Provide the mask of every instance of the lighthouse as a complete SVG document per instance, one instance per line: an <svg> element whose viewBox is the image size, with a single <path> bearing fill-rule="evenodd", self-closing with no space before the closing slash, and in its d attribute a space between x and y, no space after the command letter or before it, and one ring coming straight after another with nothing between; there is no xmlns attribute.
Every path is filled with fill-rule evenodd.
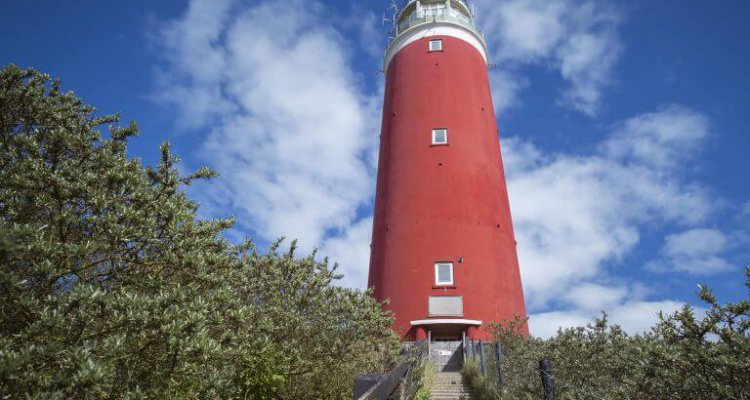
<svg viewBox="0 0 750 400"><path fill-rule="evenodd" d="M407 0L395 11L394 31L385 54L383 71L386 78L368 286L395 316L394 330L406 340L459 341L463 339L483 340L491 338L488 324L526 316L519 266L499 141L488 76L488 56L486 43L474 23L474 13L466 0Z"/></svg>

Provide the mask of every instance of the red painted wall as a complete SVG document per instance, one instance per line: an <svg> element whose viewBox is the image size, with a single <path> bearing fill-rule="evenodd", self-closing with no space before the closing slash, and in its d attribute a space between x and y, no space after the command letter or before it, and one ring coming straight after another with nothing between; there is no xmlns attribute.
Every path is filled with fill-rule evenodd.
<svg viewBox="0 0 750 400"><path fill-rule="evenodd" d="M409 321L428 319L428 295L462 295L464 304L464 318L484 321L478 338L489 338L486 323L526 316L517 256L501 154L485 62L477 49L463 41L449 36L437 36L415 41L404 48L391 60L386 79L369 282L378 300L390 299L387 307L394 312L396 319L394 329L409 338L415 337ZM453 261L455 288L435 288L434 264L438 261ZM448 128L448 146L431 146L432 128ZM428 52L428 41L438 38L443 40L443 52Z"/></svg>

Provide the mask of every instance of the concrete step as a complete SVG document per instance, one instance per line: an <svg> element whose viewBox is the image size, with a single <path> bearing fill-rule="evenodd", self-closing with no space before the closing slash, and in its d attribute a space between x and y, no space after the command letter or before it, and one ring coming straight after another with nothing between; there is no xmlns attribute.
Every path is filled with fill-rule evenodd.
<svg viewBox="0 0 750 400"><path fill-rule="evenodd" d="M441 396L431 395L430 399L433 400L473 400L473 397L464 395L458 396Z"/></svg>
<svg viewBox="0 0 750 400"><path fill-rule="evenodd" d="M447 377L435 378L435 382L457 383L461 383L462 381L462 377L460 376L456 376L458 377Z"/></svg>
<svg viewBox="0 0 750 400"><path fill-rule="evenodd" d="M457 372L439 372L434 375L432 387L430 392L432 400L472 400L473 397L471 389L463 383L463 379L461 373Z"/></svg>
<svg viewBox="0 0 750 400"><path fill-rule="evenodd" d="M463 396L470 397L474 394L472 392L460 391L462 392L441 391L433 391L429 393L434 397L437 396L449 396L458 397Z"/></svg>
<svg viewBox="0 0 750 400"><path fill-rule="evenodd" d="M447 390L445 391L452 390L468 390L470 389L466 386L460 385L443 386L439 385L434 385L432 386L433 390Z"/></svg>
<svg viewBox="0 0 750 400"><path fill-rule="evenodd" d="M433 385L432 388L434 390L442 390L446 391L455 390L471 390L466 386L461 385L445 386Z"/></svg>
<svg viewBox="0 0 750 400"><path fill-rule="evenodd" d="M433 387L436 388L450 389L451 388L461 388L466 387L462 384L433 384Z"/></svg>
<svg viewBox="0 0 750 400"><path fill-rule="evenodd" d="M455 382L437 382L433 381L433 386L463 386L463 384L461 381Z"/></svg>

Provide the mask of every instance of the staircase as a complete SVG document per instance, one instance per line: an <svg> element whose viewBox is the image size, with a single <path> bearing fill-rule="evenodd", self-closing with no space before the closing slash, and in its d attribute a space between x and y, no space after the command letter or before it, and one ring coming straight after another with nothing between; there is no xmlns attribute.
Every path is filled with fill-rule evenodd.
<svg viewBox="0 0 750 400"><path fill-rule="evenodd" d="M460 372L437 372L435 375L431 390L431 400L470 400L473 398L470 388L463 383L463 380Z"/></svg>

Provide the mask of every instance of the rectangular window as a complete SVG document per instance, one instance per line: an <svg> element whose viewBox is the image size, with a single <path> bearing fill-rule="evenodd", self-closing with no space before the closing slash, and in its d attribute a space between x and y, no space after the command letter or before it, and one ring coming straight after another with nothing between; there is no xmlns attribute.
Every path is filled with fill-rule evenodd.
<svg viewBox="0 0 750 400"><path fill-rule="evenodd" d="M441 128L437 128L439 129L433 129L432 132L432 144L435 145L439 145L448 144L448 134L447 129Z"/></svg>
<svg viewBox="0 0 750 400"><path fill-rule="evenodd" d="M429 43L429 51L432 52L438 51L442 51L442 40L431 40Z"/></svg>
<svg viewBox="0 0 750 400"><path fill-rule="evenodd" d="M436 285L441 286L445 286L454 285L453 263L435 263L435 267Z"/></svg>

